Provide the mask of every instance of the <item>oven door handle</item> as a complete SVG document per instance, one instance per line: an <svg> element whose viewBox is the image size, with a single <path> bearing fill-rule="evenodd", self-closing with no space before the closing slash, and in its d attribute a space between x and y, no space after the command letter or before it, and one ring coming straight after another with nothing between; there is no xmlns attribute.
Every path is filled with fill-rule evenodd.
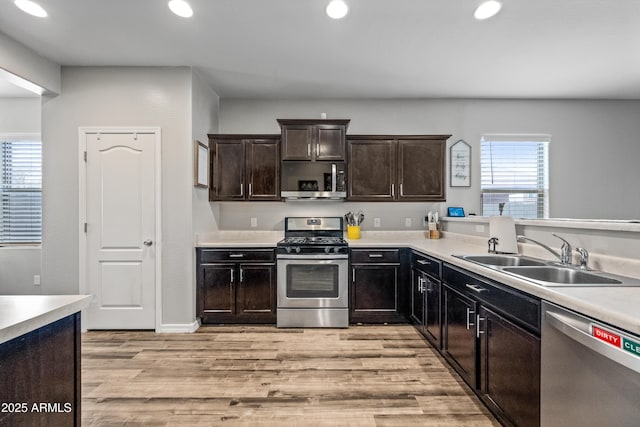
<svg viewBox="0 0 640 427"><path fill-rule="evenodd" d="M276 259L291 260L320 260L324 259L328 260L339 259L348 259L348 254L307 254L303 255L295 254L288 255L288 254L278 254Z"/></svg>

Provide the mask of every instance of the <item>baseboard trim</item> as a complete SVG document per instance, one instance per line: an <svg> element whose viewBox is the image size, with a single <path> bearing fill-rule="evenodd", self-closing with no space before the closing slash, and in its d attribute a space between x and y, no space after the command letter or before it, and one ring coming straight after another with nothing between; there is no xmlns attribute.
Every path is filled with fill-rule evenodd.
<svg viewBox="0 0 640 427"><path fill-rule="evenodd" d="M188 324L163 324L158 328L156 329L156 333L192 333L198 330L200 326L200 322L197 320L192 323Z"/></svg>

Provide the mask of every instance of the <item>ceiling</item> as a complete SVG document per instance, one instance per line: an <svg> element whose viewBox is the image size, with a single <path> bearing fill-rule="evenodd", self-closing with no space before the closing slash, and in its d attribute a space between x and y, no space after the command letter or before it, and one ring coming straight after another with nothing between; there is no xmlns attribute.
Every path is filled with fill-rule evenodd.
<svg viewBox="0 0 640 427"><path fill-rule="evenodd" d="M329 97L362 98L548 98L640 99L640 0L503 0L503 10L491 20L475 21L472 13L479 0L346 0L351 11L343 20L332 20L323 13L328 0L189 0L195 12L193 18L179 18L170 12L164 0L36 0L50 13L46 19L30 17L16 8L11 0L0 1L0 31L59 64L90 66L194 66L222 98L318 98Z"/></svg>

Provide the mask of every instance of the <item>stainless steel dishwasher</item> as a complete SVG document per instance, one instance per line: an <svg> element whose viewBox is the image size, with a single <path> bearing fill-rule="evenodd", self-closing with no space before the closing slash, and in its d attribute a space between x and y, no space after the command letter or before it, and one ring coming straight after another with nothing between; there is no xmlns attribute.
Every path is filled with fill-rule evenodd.
<svg viewBox="0 0 640 427"><path fill-rule="evenodd" d="M541 423L542 427L553 426L640 426L640 337L628 333L550 303L542 302L541 354Z"/></svg>

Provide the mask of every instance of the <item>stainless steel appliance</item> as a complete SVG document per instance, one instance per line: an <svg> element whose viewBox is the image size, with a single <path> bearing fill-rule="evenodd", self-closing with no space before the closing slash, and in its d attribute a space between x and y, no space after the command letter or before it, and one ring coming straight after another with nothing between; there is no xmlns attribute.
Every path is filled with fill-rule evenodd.
<svg viewBox="0 0 640 427"><path fill-rule="evenodd" d="M543 314L541 336L542 371L541 376L541 426L640 426L640 337L607 325L550 303L542 302Z"/></svg>
<svg viewBox="0 0 640 427"><path fill-rule="evenodd" d="M285 238L277 244L277 327L325 327L344 328L348 327L349 314L348 301L348 246L343 237L343 218L339 217L319 218L311 217L286 217L285 222Z"/></svg>
<svg viewBox="0 0 640 427"><path fill-rule="evenodd" d="M341 200L346 198L346 187L345 176L346 164L343 162L334 163L320 162L307 162L288 161L282 163L281 169L282 177L281 184L282 188L281 192L281 196L287 200Z"/></svg>

